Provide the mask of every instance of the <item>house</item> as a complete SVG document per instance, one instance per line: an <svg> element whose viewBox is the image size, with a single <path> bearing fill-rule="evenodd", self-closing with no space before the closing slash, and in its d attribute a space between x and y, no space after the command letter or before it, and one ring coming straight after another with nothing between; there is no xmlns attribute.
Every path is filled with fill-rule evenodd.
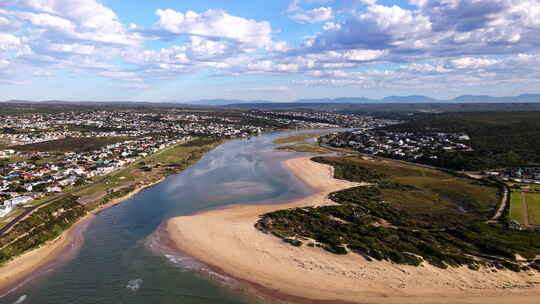
<svg viewBox="0 0 540 304"><path fill-rule="evenodd" d="M16 197L5 201L5 204L9 204L13 206L29 203L29 202L33 201L33 198L29 196L19 196L21 197Z"/></svg>
<svg viewBox="0 0 540 304"><path fill-rule="evenodd" d="M77 179L77 177L71 176L71 177L64 179L58 182L61 186L66 186L74 184Z"/></svg>
<svg viewBox="0 0 540 304"><path fill-rule="evenodd" d="M61 192L62 190L61 186L59 185L61 184L55 183L53 184L52 184L46 188L47 192Z"/></svg>
<svg viewBox="0 0 540 304"><path fill-rule="evenodd" d="M9 205L3 204L5 205L0 205L0 217L4 217L8 215L12 210L12 207Z"/></svg>

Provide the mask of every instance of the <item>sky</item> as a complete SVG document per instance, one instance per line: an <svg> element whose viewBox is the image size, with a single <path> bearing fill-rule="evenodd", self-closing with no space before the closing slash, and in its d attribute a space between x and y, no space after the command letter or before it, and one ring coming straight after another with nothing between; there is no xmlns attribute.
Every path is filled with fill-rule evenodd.
<svg viewBox="0 0 540 304"><path fill-rule="evenodd" d="M437 98L449 98L466 94L505 96L540 92L540 0L219 0L164 0L142 1L110 0L0 0L0 99L106 101L188 101L204 99L231 99L287 101L305 98L328 98L362 96L377 98L392 95L424 95Z"/></svg>

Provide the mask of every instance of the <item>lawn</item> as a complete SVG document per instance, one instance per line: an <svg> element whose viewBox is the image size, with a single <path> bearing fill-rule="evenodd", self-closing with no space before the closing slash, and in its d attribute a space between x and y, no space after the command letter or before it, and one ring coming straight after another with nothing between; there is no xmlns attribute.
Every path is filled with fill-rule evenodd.
<svg viewBox="0 0 540 304"><path fill-rule="evenodd" d="M510 215L510 219L516 221L520 223L523 223L523 205L521 196L521 192L512 191L510 195L511 195Z"/></svg>
<svg viewBox="0 0 540 304"><path fill-rule="evenodd" d="M529 224L535 226L540 226L540 194L535 194L527 193L528 212L529 218Z"/></svg>

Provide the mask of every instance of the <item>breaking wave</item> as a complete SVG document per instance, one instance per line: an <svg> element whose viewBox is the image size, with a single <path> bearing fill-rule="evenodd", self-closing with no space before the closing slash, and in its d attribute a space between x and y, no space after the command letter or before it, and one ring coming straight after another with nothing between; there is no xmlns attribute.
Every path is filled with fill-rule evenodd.
<svg viewBox="0 0 540 304"><path fill-rule="evenodd" d="M164 228L160 227L146 239L145 244L149 249L155 253L163 256L173 265L177 267L182 271L187 272L193 272L201 274L213 280L234 288L237 283L233 278L223 275L211 269L205 264L194 258L181 254L177 249L172 247Z"/></svg>
<svg viewBox="0 0 540 304"><path fill-rule="evenodd" d="M138 290L142 284L143 282L143 280L139 278L140 279L130 280L125 288L129 289L134 292Z"/></svg>
<svg viewBox="0 0 540 304"><path fill-rule="evenodd" d="M27 295L21 295L23 296L19 297L19 299L12 304L20 304L24 302L27 298Z"/></svg>

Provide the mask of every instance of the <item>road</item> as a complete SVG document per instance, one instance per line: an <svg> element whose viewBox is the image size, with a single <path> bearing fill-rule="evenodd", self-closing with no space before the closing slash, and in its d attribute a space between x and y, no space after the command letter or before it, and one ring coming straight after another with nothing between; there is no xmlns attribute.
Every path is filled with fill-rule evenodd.
<svg viewBox="0 0 540 304"><path fill-rule="evenodd" d="M502 214L507 207L508 199L509 192L507 187L505 185L503 192L503 196L502 194L501 201L499 207L496 212L494 216L492 217L491 221L497 221L502 215Z"/></svg>

